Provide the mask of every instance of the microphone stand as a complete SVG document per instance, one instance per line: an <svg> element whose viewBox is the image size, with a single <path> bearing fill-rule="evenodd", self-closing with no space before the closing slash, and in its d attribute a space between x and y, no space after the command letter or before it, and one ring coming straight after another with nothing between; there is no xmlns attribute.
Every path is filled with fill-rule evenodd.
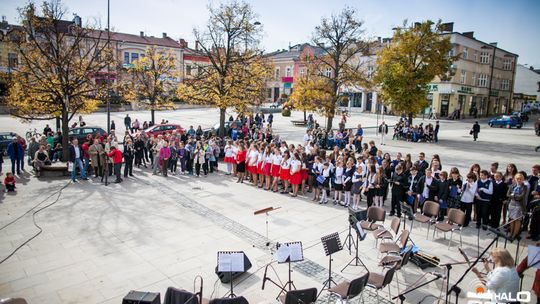
<svg viewBox="0 0 540 304"><path fill-rule="evenodd" d="M396 296L393 297L392 300L399 298L401 304L403 304L405 300L405 295L424 286L429 284L441 278L442 276L439 274L432 274L436 277L432 279L427 281L422 284L419 285L412 288L409 288L402 292ZM422 277L422 278L426 276L429 273L425 273Z"/></svg>
<svg viewBox="0 0 540 304"><path fill-rule="evenodd" d="M446 288L445 303L448 303L449 295L449 286L451 270L453 265L470 264L470 263L466 261L464 262L457 262L442 264L439 266L445 266L447 274L446 275Z"/></svg>

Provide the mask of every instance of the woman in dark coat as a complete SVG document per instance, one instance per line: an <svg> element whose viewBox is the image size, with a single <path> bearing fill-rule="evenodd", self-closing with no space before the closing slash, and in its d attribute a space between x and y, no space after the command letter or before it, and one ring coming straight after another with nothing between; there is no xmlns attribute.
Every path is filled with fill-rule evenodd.
<svg viewBox="0 0 540 304"><path fill-rule="evenodd" d="M404 172L402 165L401 164L396 166L395 172L392 178L392 194L391 209L390 216L396 215L401 218L401 202L405 200L405 192L408 188L407 182L408 184L407 178Z"/></svg>

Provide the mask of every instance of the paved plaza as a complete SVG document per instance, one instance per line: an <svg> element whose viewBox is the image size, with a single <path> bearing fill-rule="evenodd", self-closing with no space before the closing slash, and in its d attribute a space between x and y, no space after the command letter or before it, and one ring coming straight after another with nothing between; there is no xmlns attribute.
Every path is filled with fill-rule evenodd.
<svg viewBox="0 0 540 304"><path fill-rule="evenodd" d="M249 184L237 184L235 179L220 173L198 178L181 175L165 177L152 175L150 169L134 169L135 178L127 178L123 183L104 186L97 178L76 184L68 183L69 179L51 178L37 179L27 172L18 179L18 191L14 194L0 194L0 228L20 217L16 222L0 230L0 260L40 230L33 225L33 220L42 228L41 233L0 266L0 297L24 297L31 303L119 303L130 290L164 292L170 286L192 290L194 278L200 274L204 281L204 295L207 299L228 295L229 285L220 283L214 273L218 251L244 251L253 265L248 273L235 280L234 293L245 296L251 303L275 303L279 289L269 283L261 290L265 266L273 260L266 243L302 241L304 249L304 261L292 264L292 278L297 288L321 287L328 276L329 261L320 242L320 237L338 231L343 242L348 232L348 210L341 206L314 204L311 196L295 198L254 188ZM468 131L474 121L441 121L440 143L433 144L392 141L390 134L381 149L394 157L396 152L411 153L414 161L422 150L430 160L432 154L439 154L445 171L456 165L464 175L471 163L479 163L483 169L496 160L504 166L510 161L529 174L532 163L538 163L540 154L533 152L539 141L530 124L521 129L491 129L483 121L479 141L474 143ZM456 234L450 248L442 233L426 238L426 226L415 222L410 238L424 254L440 258L442 264L464 260L458 252L459 238ZM215 125L219 111L209 108L196 108L156 113L156 120L166 119L186 127L200 125L204 128ZM445 268L429 268L424 271L410 263L398 272L390 288L392 297L414 283L422 283L435 277L431 272L445 273ZM354 256L345 249L331 256L334 281L352 280L367 271L363 266L352 266L340 271ZM436 303L447 283L442 278L406 295L405 303ZM290 119L275 113L274 132L291 142L300 142L306 129L292 126L289 120L302 119L302 113L296 111ZM463 230L463 247L468 256L476 256L494 237L471 226ZM371 272L381 272L378 262L381 257L371 234L359 244L359 256ZM23 123L12 117L0 116L0 130L16 132L23 135L30 127L42 130L46 122ZM346 127L355 127L359 122L365 127L375 126L381 119L372 114L351 114ZM267 274L274 280L287 281L287 265L273 263ZM105 127L106 119L105 112L84 116L87 124ZM476 277L469 273L459 286L463 289L460 302L465 302L466 291L471 291ZM267 234L264 215L253 215L254 211L272 206L282 208L269 214ZM450 286L463 274L467 265L457 265L451 270ZM126 113L112 113L119 134L123 133L123 118ZM130 116L142 122L150 117L149 112L129 112ZM535 274L529 269L523 283L524 290L529 290ZM374 290L369 289L364 295L367 303L377 303ZM521 260L527 253L528 240L521 242L518 253ZM379 292L381 303L389 303L388 287ZM377 140L374 129L367 128L365 139ZM33 211L52 203L50 207L32 217ZM506 245L512 254L516 253L516 242ZM398 118L384 117L391 128ZM10 168L10 160L4 159L3 173ZM386 217L385 226L389 227L391 217ZM434 123L420 118L414 122ZM316 117L323 127L324 118ZM389 210L389 199L385 207Z"/></svg>

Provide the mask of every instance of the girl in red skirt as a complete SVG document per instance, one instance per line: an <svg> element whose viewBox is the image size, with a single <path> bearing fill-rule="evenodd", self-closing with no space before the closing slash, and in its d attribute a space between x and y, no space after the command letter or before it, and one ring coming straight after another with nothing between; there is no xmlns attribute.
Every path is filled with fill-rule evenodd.
<svg viewBox="0 0 540 304"><path fill-rule="evenodd" d="M235 159L234 157L232 141L230 140L229 140L224 148L224 154L225 152L224 161L227 166L227 171L226 175L231 175L232 170L233 166L233 163L235 163Z"/></svg>
<svg viewBox="0 0 540 304"><path fill-rule="evenodd" d="M291 175L290 177L290 181L292 188L292 197L296 197L298 192L298 189L302 179L301 172L301 168L302 166L298 153L294 153L292 158L290 162L290 171Z"/></svg>
<svg viewBox="0 0 540 304"><path fill-rule="evenodd" d="M279 182L281 163L282 159L281 152L279 148L275 147L274 150L272 157L271 176L273 177L272 186L273 193L274 192L278 192L278 180Z"/></svg>
<svg viewBox="0 0 540 304"><path fill-rule="evenodd" d="M289 151L285 151L283 154L283 158L281 162L280 175L280 179L283 183L283 189L281 193L284 194L288 193L289 182L290 178L290 156Z"/></svg>
<svg viewBox="0 0 540 304"><path fill-rule="evenodd" d="M251 180L254 186L257 186L257 181L258 183L257 176L257 162L259 153L255 145L252 142L251 146L250 151L248 154L248 172L249 172L251 176Z"/></svg>
<svg viewBox="0 0 540 304"><path fill-rule="evenodd" d="M263 157L263 168L262 172L265 180L265 190L270 190L271 179L271 175L272 159L271 148L270 146L266 146L264 150Z"/></svg>
<svg viewBox="0 0 540 304"><path fill-rule="evenodd" d="M258 187L261 188L263 187L264 181L263 169L264 165L264 160L265 156L263 151L264 151L265 148L264 145L260 144L259 147L259 152L257 162L257 167L258 183Z"/></svg>

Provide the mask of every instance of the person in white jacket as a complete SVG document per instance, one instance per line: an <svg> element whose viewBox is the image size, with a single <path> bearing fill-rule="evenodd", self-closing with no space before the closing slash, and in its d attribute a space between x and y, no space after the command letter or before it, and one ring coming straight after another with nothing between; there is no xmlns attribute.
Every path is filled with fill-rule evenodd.
<svg viewBox="0 0 540 304"><path fill-rule="evenodd" d="M477 190L476 175L473 173L468 173L466 182L463 185L461 199L461 205L460 209L465 212L465 216L464 227L468 226L471 219L472 208Z"/></svg>

